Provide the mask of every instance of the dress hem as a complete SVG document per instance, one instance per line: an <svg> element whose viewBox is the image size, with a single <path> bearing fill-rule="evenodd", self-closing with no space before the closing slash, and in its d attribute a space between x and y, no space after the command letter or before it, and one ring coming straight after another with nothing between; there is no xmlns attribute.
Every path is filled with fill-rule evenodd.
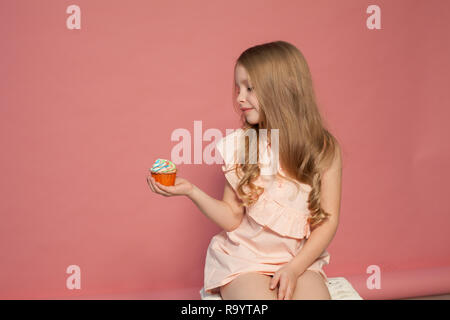
<svg viewBox="0 0 450 320"><path fill-rule="evenodd" d="M266 275L273 276L275 272L262 271L252 270L248 270L250 271L245 271L237 273L234 274L227 277L221 281L217 284L212 285L203 287L206 293L213 294L220 293L220 289L219 288L227 284L232 281L239 276L246 273L254 273L254 272Z"/></svg>

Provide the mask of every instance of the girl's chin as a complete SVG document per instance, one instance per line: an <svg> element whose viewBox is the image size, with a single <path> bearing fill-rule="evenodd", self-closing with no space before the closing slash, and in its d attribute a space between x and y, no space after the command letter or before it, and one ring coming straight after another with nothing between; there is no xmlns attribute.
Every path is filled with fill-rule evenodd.
<svg viewBox="0 0 450 320"><path fill-rule="evenodd" d="M254 119L253 117L247 117L246 120L248 123L253 125L258 123L258 119Z"/></svg>

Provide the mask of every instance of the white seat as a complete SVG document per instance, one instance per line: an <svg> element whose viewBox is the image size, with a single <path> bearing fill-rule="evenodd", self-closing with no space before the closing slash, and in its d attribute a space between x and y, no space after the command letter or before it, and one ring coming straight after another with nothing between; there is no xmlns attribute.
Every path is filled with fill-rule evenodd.
<svg viewBox="0 0 450 320"><path fill-rule="evenodd" d="M333 278L328 278L328 282L327 284L332 300L363 300L362 298L352 286L344 277L335 277ZM214 294L206 293L202 286L200 293L201 300L222 300L220 293Z"/></svg>

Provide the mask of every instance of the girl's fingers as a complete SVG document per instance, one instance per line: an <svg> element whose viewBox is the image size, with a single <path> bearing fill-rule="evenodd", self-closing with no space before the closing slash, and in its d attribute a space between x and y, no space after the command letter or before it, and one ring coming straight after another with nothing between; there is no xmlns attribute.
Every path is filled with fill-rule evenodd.
<svg viewBox="0 0 450 320"><path fill-rule="evenodd" d="M147 179L148 183L153 192L166 196L170 196L171 195L160 188L161 184L157 183L153 177L152 176L148 176Z"/></svg>
<svg viewBox="0 0 450 320"><path fill-rule="evenodd" d="M166 196L171 196L171 194L165 191L164 190L165 186L155 181L155 187L157 191L158 189L158 193L159 193Z"/></svg>
<svg viewBox="0 0 450 320"><path fill-rule="evenodd" d="M278 300L283 300L285 296L286 284L284 280L284 278L283 277L280 281L280 286L278 292Z"/></svg>
<svg viewBox="0 0 450 320"><path fill-rule="evenodd" d="M284 300L290 300L291 295L291 291L290 286L288 283L284 298Z"/></svg>
<svg viewBox="0 0 450 320"><path fill-rule="evenodd" d="M147 176L147 182L152 191L155 192L155 190L152 182L152 178L151 176Z"/></svg>
<svg viewBox="0 0 450 320"><path fill-rule="evenodd" d="M276 286L278 282L279 275L280 274L276 273L275 274L271 280L270 285L270 289L274 289Z"/></svg>
<svg viewBox="0 0 450 320"><path fill-rule="evenodd" d="M167 186L160 183L156 181L153 177L150 176L146 178L148 182L151 187L153 192L166 196L174 196L178 195L177 190L180 187L174 186Z"/></svg>
<svg viewBox="0 0 450 320"><path fill-rule="evenodd" d="M172 193L171 191L171 187L172 188L174 187L164 185L158 182L157 183L158 187L162 190L168 193Z"/></svg>

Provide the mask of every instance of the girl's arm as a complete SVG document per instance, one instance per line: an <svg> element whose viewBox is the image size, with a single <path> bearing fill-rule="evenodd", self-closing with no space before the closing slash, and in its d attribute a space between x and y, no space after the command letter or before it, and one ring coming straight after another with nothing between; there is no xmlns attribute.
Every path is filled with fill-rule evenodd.
<svg viewBox="0 0 450 320"><path fill-rule="evenodd" d="M226 181L223 200L218 200L211 197L201 190L201 189L194 185L192 191L187 195L197 206L202 212L206 216L223 229L228 232L230 232L237 228L241 223L244 212L244 208L239 207L234 191L228 181Z"/></svg>
<svg viewBox="0 0 450 320"><path fill-rule="evenodd" d="M324 210L331 214L331 217L321 225L314 229L305 243L304 246L291 262L291 264L296 271L300 275L324 252L334 237L338 227L339 221L341 199L342 179L342 156L340 147L338 145L335 159L331 167L327 170L322 179L321 204Z"/></svg>

